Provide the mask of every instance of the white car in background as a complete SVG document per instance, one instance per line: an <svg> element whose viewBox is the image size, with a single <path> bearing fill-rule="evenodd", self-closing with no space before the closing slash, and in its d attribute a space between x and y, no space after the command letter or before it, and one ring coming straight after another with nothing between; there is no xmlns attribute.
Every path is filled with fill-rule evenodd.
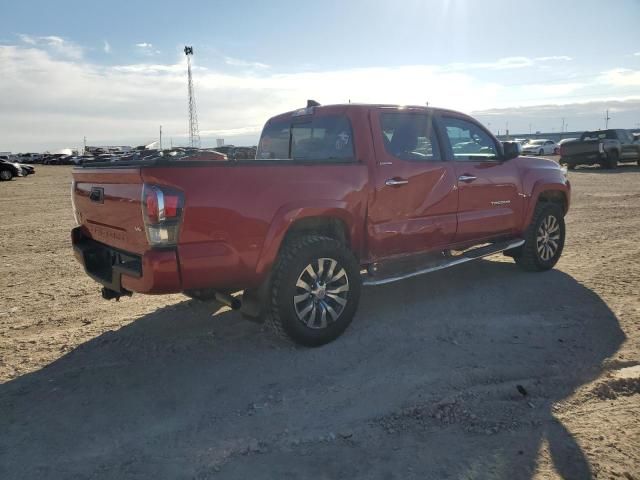
<svg viewBox="0 0 640 480"><path fill-rule="evenodd" d="M530 142L523 146L522 154L535 155L552 155L556 153L559 148L557 144L553 141L546 139L531 140Z"/></svg>

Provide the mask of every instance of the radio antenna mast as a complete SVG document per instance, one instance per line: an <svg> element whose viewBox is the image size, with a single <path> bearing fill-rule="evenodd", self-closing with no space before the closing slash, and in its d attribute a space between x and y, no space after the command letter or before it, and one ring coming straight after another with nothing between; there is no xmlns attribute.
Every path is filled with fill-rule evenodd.
<svg viewBox="0 0 640 480"><path fill-rule="evenodd" d="M187 58L188 91L189 130L189 145L194 148L200 148L200 139L197 116L196 106L191 67L191 56L193 56L193 46L185 46L184 51Z"/></svg>

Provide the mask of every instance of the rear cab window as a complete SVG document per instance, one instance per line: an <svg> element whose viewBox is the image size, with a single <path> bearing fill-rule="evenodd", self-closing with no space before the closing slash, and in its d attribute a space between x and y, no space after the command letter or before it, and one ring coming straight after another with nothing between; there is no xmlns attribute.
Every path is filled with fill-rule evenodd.
<svg viewBox="0 0 640 480"><path fill-rule="evenodd" d="M283 119L270 120L263 130L256 156L256 160L275 160L279 159L306 162L352 161L355 159L353 133L350 121L346 115L336 114L329 115L308 115Z"/></svg>

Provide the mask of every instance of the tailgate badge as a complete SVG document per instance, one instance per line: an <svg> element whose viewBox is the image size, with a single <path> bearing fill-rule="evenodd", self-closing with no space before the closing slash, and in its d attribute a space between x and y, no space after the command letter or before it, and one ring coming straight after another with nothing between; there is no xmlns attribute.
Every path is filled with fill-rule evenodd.
<svg viewBox="0 0 640 480"><path fill-rule="evenodd" d="M92 187L91 189L90 196L89 196L91 201L97 203L104 203L104 189L101 187Z"/></svg>

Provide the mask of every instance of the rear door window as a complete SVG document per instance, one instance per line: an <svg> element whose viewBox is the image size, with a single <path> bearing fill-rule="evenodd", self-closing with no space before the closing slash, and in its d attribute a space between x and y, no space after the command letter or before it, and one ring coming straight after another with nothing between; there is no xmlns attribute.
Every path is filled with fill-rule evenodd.
<svg viewBox="0 0 640 480"><path fill-rule="evenodd" d="M433 128L431 116L426 114L404 113L382 113L381 118L381 125L384 145L387 152L395 157L403 160L424 161L440 161L441 158L436 137Z"/></svg>
<svg viewBox="0 0 640 480"><path fill-rule="evenodd" d="M263 131L256 157L257 160L280 159L320 162L327 161L347 161L355 159L351 124L345 115L323 115L325 116L295 117L291 120L267 123Z"/></svg>
<svg viewBox="0 0 640 480"><path fill-rule="evenodd" d="M313 117L310 121L295 122L291 128L291 156L294 160L313 161L350 160L354 158L353 140L350 122L345 116L337 115Z"/></svg>

